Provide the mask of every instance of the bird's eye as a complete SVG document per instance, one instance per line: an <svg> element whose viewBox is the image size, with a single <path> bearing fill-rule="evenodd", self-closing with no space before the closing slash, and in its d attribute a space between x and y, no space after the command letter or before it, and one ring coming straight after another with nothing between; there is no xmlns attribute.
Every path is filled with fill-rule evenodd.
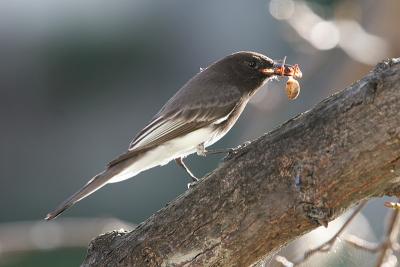
<svg viewBox="0 0 400 267"><path fill-rule="evenodd" d="M258 66L257 62L253 61L249 61L248 64L249 67L253 68L257 68Z"/></svg>

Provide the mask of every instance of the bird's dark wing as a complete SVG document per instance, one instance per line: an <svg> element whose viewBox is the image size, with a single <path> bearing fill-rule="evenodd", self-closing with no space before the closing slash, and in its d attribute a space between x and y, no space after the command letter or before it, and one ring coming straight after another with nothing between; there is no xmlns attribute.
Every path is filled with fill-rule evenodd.
<svg viewBox="0 0 400 267"><path fill-rule="evenodd" d="M185 100L185 94L178 97L174 96L161 110L146 127L135 136L129 147L129 151L110 162L108 166L112 166L142 152L186 134L215 123L221 122L228 117L230 113L234 110L241 98L240 92L234 88L231 90L225 90L225 94L222 98L215 94L207 96L201 96L201 100L191 99Z"/></svg>

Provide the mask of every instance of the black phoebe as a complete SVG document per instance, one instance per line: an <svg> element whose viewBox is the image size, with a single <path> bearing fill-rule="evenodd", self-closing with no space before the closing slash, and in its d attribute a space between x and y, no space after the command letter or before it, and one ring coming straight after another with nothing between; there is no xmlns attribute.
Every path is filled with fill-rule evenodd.
<svg viewBox="0 0 400 267"><path fill-rule="evenodd" d="M49 221L77 202L89 195L108 183L118 182L132 177L147 169L166 164L170 161L175 159L178 164L186 170L193 180L197 180L181 160L188 155L196 152L200 155L207 154L205 148L213 144L225 135L235 123L251 97L269 78L276 76L292 76L300 78L301 73L297 65L292 66L276 62L261 54L253 52L238 52L219 60L197 74L191 79L168 101L143 130L138 133L130 144L128 151L109 163L104 171L96 175L84 186L60 205L57 209L47 215L45 219Z"/></svg>

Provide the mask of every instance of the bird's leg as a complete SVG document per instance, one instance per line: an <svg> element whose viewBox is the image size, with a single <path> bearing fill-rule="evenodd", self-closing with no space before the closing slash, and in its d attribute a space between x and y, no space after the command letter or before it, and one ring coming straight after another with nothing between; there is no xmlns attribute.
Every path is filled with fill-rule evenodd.
<svg viewBox="0 0 400 267"><path fill-rule="evenodd" d="M176 162L178 166L182 167L191 178L194 182L196 182L200 180L194 175L193 174L189 169L184 162L182 157L178 158L176 158L175 161Z"/></svg>
<svg viewBox="0 0 400 267"><path fill-rule="evenodd" d="M235 150L233 148L223 149L218 149L206 150L204 146L204 143L202 143L196 147L197 153L197 155L201 156L205 156L215 154L226 154L231 152Z"/></svg>

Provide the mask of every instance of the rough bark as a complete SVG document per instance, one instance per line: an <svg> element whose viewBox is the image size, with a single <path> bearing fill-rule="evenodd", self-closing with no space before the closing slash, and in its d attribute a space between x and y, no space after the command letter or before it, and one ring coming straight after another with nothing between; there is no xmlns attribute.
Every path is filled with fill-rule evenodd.
<svg viewBox="0 0 400 267"><path fill-rule="evenodd" d="M248 266L269 255L297 237L333 219L361 200L388 194L399 194L400 190L400 94L400 59L392 59L379 64L365 77L348 88L326 99L309 111L299 115L279 127L231 153L225 161L195 187L189 190L145 221L132 232L113 232L100 236L91 242L83 266Z"/></svg>

